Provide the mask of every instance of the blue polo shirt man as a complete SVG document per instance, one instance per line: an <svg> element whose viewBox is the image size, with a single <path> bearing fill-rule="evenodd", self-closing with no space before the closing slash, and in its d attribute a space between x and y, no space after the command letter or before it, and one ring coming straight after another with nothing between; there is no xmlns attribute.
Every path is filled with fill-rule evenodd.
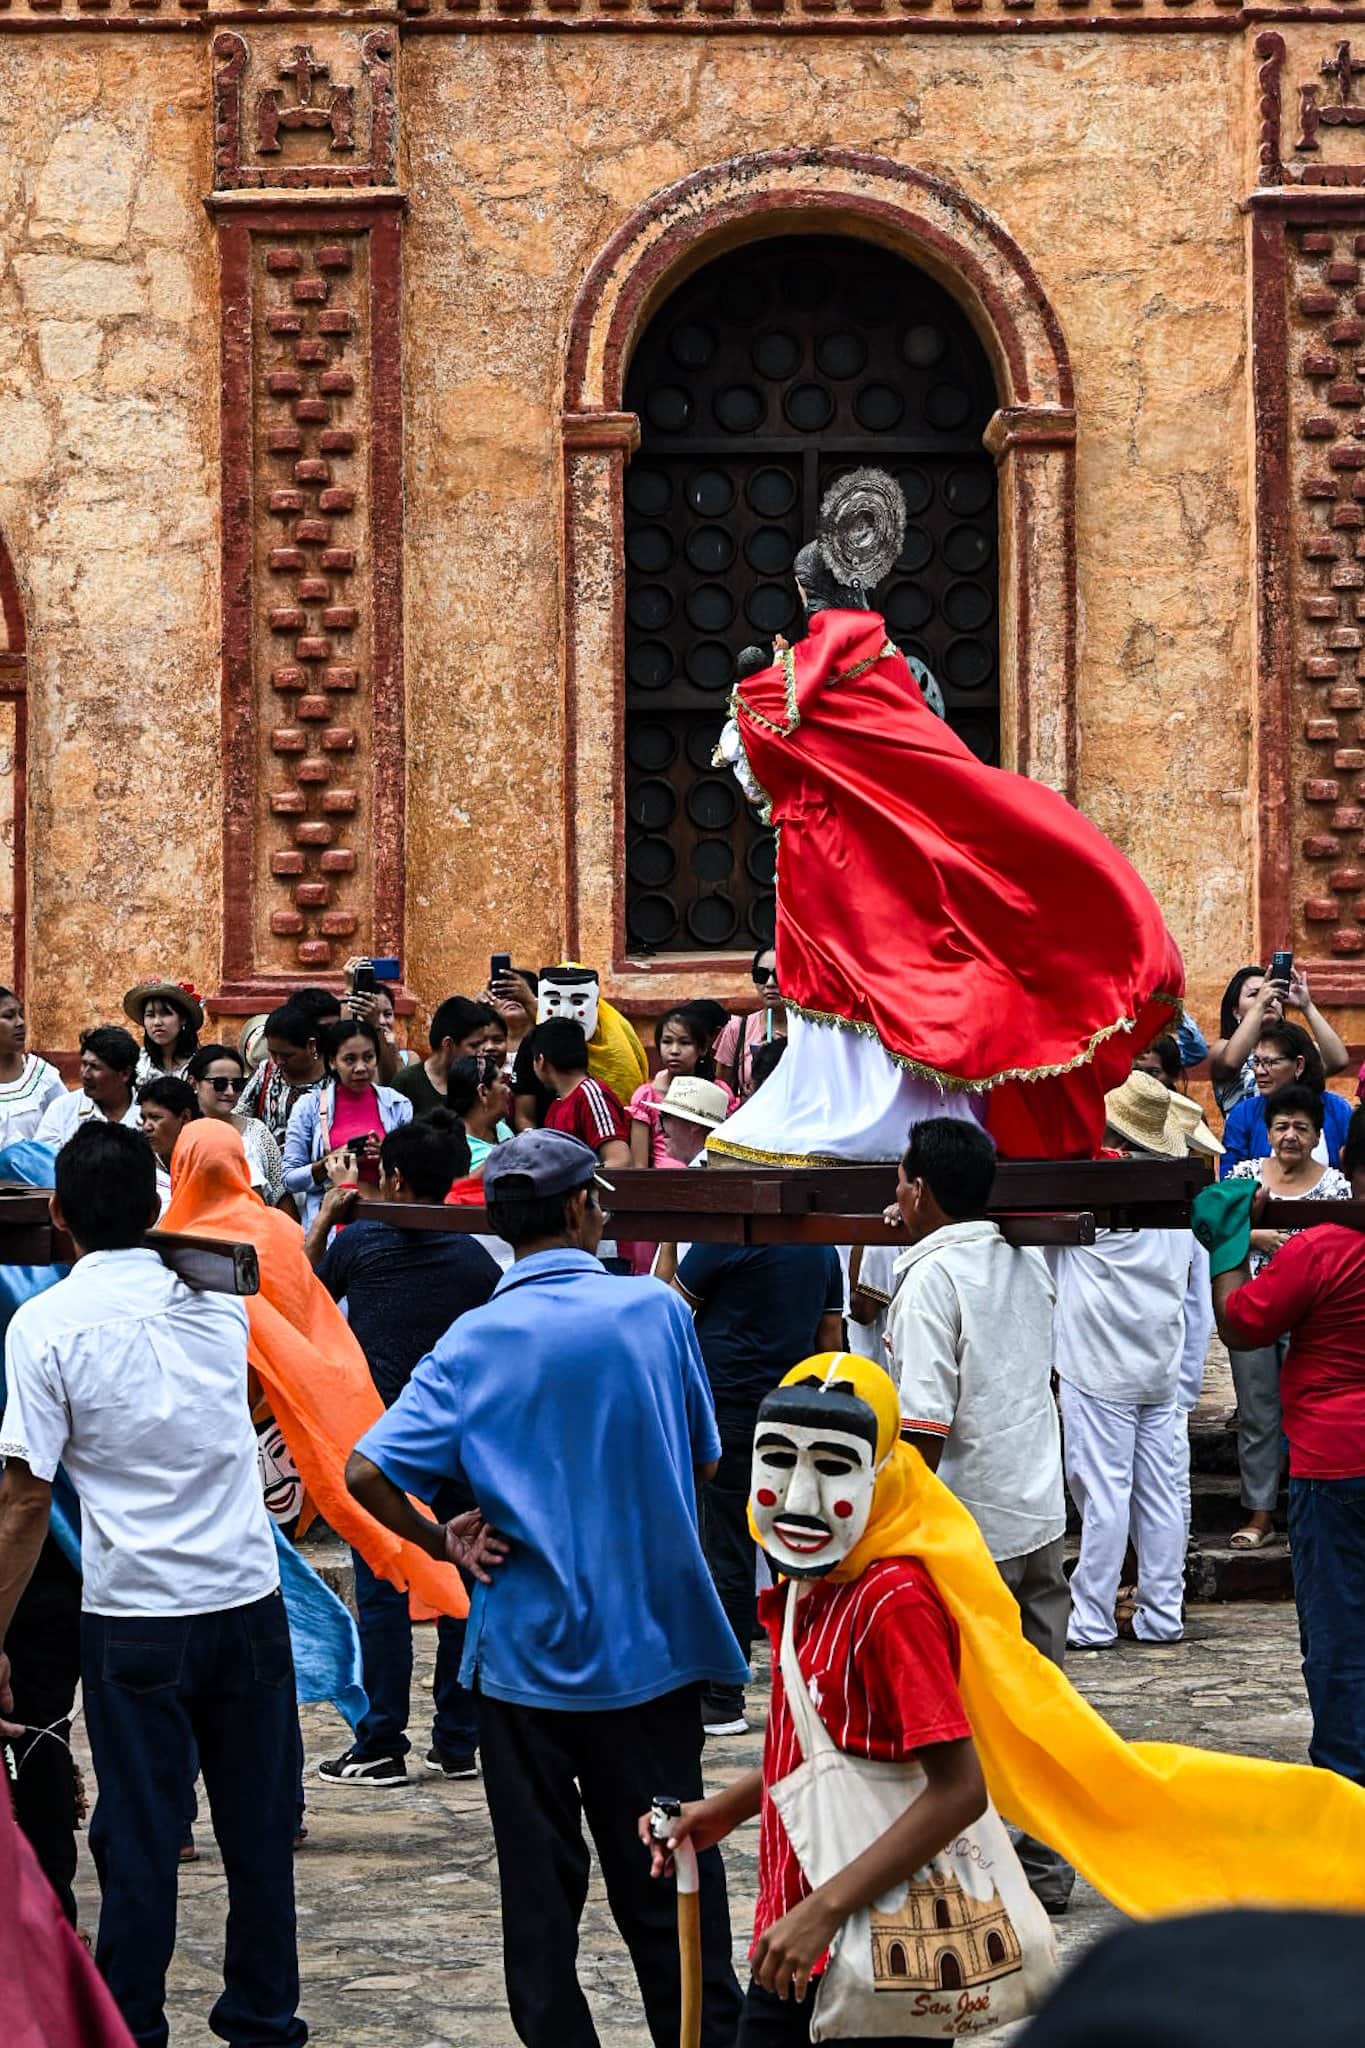
<svg viewBox="0 0 1365 2048"><path fill-rule="evenodd" d="M660 1282L612 1278L594 1255L604 1226L595 1153L568 1133L524 1132L491 1154L483 1183L492 1227L512 1245L516 1259L485 1306L465 1313L418 1366L393 1408L360 1439L346 1474L353 1494L386 1525L444 1555L445 1531L416 1515L406 1495L429 1500L452 1478L470 1489L485 1523L507 1543L506 1556L473 1594L461 1679L477 1696L485 1786L499 1862L507 1991L513 2024L527 2048L594 2048L598 2038L576 1974L577 1932L590 1867L579 1814L587 1818L617 1924L632 1955L652 2040L673 2047L681 2025L676 1910L671 1887L652 1883L636 1820L657 1792L701 1797L701 1689L741 1682L747 1668L714 1590L697 1535L696 1489L718 1460L721 1447L704 1367L686 1304ZM732 1968L724 1870L716 1850L702 1855L703 2048L731 2048L741 2000Z"/></svg>

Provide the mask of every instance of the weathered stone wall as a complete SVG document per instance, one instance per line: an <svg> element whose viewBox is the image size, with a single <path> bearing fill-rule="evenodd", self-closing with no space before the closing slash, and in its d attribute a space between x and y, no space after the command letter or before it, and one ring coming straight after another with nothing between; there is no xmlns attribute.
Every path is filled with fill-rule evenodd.
<svg viewBox="0 0 1365 2048"><path fill-rule="evenodd" d="M1251 946L1250 553L1243 232L1236 209L1246 178L1239 41L1077 36L1060 39L827 39L799 46L746 38L500 37L414 39L406 45L408 434L409 919L414 980L428 990L467 985L493 942L531 959L555 944L561 887L559 506L555 430L569 308L585 270L624 217L682 174L737 153L796 144L864 148L935 169L990 207L1029 256L1063 325L1076 374L1079 421L1080 802L1138 861L1187 953L1195 1007L1207 1022L1224 979Z"/></svg>
<svg viewBox="0 0 1365 2048"><path fill-rule="evenodd" d="M34 1042L69 1047L91 1016L117 1017L120 992L140 973L159 970L211 987L218 965L221 833L217 556L218 345L212 244L202 206L210 154L205 50L170 38L0 36L0 522L23 590L29 637L29 988Z"/></svg>
<svg viewBox="0 0 1365 2048"><path fill-rule="evenodd" d="M1188 955L1195 1007L1208 1023L1217 987L1252 948L1251 572L1245 261L1237 203L1250 181L1244 105L1247 54L1241 37L1087 35L1061 37L528 35L410 36L401 53L401 178L411 202L404 235L408 976L426 997L477 983L495 946L533 963L562 944L562 514L556 419L572 298L594 257L629 213L684 173L741 152L805 144L865 149L935 170L989 207L1028 254L1065 330L1077 381L1080 801L1138 860ZM77 34L0 36L0 521L23 586L30 634L30 983L38 1038L67 1046L93 1010L110 1014L127 973L162 968L212 988L218 976L221 868L217 284L214 242L200 202L210 183L209 52L202 39Z"/></svg>

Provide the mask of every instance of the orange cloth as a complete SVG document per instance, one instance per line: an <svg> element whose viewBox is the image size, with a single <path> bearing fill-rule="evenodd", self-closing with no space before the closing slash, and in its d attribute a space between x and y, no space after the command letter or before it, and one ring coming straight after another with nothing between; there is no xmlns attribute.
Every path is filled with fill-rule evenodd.
<svg viewBox="0 0 1365 2048"><path fill-rule="evenodd" d="M366 1360L346 1321L309 1264L298 1225L262 1203L253 1190L240 1135L226 1120L201 1119L184 1127L171 1161L172 1199L162 1221L162 1229L250 1242L258 1252L261 1292L245 1300L250 1328L248 1354L309 1493L330 1525L359 1551L374 1572L400 1589L409 1589L438 1612L462 1617L468 1602L457 1572L384 1528L348 1492L344 1478L345 1461L359 1438L385 1412Z"/></svg>

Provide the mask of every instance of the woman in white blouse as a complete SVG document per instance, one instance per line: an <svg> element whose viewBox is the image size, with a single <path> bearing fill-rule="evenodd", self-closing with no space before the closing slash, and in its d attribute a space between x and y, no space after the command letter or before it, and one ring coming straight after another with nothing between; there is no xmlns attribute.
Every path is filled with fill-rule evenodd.
<svg viewBox="0 0 1365 2048"><path fill-rule="evenodd" d="M48 1103L66 1093L66 1085L56 1067L26 1049L26 1021L22 1001L13 991L0 986L0 1146L34 1136Z"/></svg>
<svg viewBox="0 0 1365 2048"><path fill-rule="evenodd" d="M1245 1523L1230 1538L1231 1547L1241 1550L1259 1549L1272 1539L1282 1463L1279 1375L1289 1340L1255 1350L1229 1353L1237 1399L1238 1456ZM1291 1082L1265 1097L1264 1111L1271 1152L1267 1158L1240 1161L1230 1177L1256 1178L1271 1195L1287 1200L1351 1198L1351 1186L1335 1165L1325 1165L1313 1155L1323 1131L1322 1095L1304 1083ZM1261 1270L1292 1233L1253 1229L1251 1237L1253 1275Z"/></svg>

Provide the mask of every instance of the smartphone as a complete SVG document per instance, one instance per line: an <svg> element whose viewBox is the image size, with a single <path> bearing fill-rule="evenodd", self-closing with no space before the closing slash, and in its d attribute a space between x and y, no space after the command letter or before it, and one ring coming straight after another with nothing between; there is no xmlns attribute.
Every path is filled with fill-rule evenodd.
<svg viewBox="0 0 1365 2048"><path fill-rule="evenodd" d="M401 964L397 956L381 956L374 958L371 964L375 980L384 983L397 983L401 976Z"/></svg>
<svg viewBox="0 0 1365 2048"><path fill-rule="evenodd" d="M1282 984L1287 988L1291 980L1293 967L1293 952L1288 950L1273 952L1268 977L1271 982Z"/></svg>
<svg viewBox="0 0 1365 2048"><path fill-rule="evenodd" d="M365 1154L367 1141L363 1138L356 1138L347 1142L345 1149L346 1153L357 1166L362 1162Z"/></svg>
<svg viewBox="0 0 1365 2048"><path fill-rule="evenodd" d="M368 959L361 959L355 967L352 982L352 993L360 995L373 995L376 987L376 976L374 964Z"/></svg>
<svg viewBox="0 0 1365 2048"><path fill-rule="evenodd" d="M496 987L499 981L510 974L512 966L511 954L505 953L497 953L491 956L490 971L490 987Z"/></svg>

